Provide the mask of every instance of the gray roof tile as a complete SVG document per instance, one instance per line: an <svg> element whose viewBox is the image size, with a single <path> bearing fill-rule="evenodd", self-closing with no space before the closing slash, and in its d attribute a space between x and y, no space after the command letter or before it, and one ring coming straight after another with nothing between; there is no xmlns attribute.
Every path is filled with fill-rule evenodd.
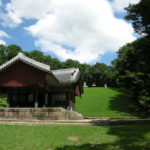
<svg viewBox="0 0 150 150"><path fill-rule="evenodd" d="M70 69L65 69L55 70L51 70L51 71L56 78L60 83L73 83L77 82L80 76L80 72L78 68L68 68Z"/></svg>
<svg viewBox="0 0 150 150"><path fill-rule="evenodd" d="M20 60L21 61L34 67L38 69L43 71L50 72L50 66L39 62L34 60L35 59L32 59L26 56L22 53L18 53L18 55L7 62L1 65L0 67L0 71L1 71L8 67L14 63Z"/></svg>

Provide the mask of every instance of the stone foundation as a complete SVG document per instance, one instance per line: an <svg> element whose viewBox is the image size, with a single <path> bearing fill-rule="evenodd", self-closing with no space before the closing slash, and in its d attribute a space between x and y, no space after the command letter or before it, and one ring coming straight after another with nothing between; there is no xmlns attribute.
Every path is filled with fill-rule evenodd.
<svg viewBox="0 0 150 150"><path fill-rule="evenodd" d="M38 119L43 120L41 119L45 120L43 119L50 120L78 120L83 119L83 116L80 114L76 112L67 110L63 108L59 107L54 107L56 108L52 107L54 108L1 108L0 111L0 118L15 119Z"/></svg>

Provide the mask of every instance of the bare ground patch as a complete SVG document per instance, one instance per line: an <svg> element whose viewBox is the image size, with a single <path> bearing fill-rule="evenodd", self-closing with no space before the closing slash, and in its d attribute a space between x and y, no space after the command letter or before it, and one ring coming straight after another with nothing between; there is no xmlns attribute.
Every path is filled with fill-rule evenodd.
<svg viewBox="0 0 150 150"><path fill-rule="evenodd" d="M74 141L78 141L79 139L79 137L71 136L67 138L69 139L67 140Z"/></svg>

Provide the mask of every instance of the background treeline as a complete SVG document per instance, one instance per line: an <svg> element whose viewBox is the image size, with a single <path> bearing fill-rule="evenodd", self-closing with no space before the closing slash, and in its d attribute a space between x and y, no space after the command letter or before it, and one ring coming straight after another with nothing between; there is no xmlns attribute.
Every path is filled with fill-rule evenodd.
<svg viewBox="0 0 150 150"><path fill-rule="evenodd" d="M17 52L22 52L27 56L45 64L50 65L51 69L61 69L74 67L78 67L82 73L83 79L83 80L88 86L92 86L94 84L97 86L104 86L106 83L108 87L113 87L117 86L116 83L116 81L115 70L113 66L108 66L102 63L97 63L93 65L83 64L75 60L69 59L63 62L62 62L55 58L53 58L50 56L48 56L44 55L44 53L38 50L34 50L29 52L25 51L23 51L21 47L16 45L7 45L9 46L0 45L0 65L14 57L19 53Z"/></svg>

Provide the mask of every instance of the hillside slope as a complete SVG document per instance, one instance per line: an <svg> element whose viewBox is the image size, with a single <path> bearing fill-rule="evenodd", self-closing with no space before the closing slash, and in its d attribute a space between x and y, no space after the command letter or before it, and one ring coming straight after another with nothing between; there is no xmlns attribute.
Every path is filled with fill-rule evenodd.
<svg viewBox="0 0 150 150"><path fill-rule="evenodd" d="M76 111L86 116L106 116L111 117L126 116L131 115L129 110L128 107L130 102L130 98L128 93L126 90L113 88L91 87L93 88L84 88L84 93L81 98L79 96L76 100Z"/></svg>

